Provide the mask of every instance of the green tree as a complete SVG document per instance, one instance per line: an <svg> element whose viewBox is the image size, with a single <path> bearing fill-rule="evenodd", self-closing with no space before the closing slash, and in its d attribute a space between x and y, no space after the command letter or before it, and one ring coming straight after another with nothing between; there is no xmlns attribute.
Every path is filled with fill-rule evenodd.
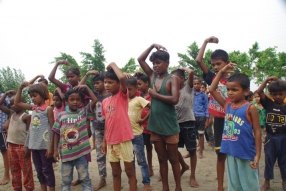
<svg viewBox="0 0 286 191"><path fill-rule="evenodd" d="M121 68L122 72L133 74L136 72L139 67L138 63L137 65L134 58L130 58L128 62L125 64L123 68Z"/></svg>

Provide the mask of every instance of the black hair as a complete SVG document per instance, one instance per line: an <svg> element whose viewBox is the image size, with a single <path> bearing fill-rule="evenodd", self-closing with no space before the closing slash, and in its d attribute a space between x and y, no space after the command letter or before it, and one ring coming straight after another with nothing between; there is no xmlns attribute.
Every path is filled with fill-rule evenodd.
<svg viewBox="0 0 286 191"><path fill-rule="evenodd" d="M172 74L176 74L180 77L184 77L185 80L185 71L180 69L175 69L177 70L174 70L170 73Z"/></svg>
<svg viewBox="0 0 286 191"><path fill-rule="evenodd" d="M67 69L65 73L66 74L69 72L71 72L76 75L79 76L80 75L80 71L79 68L75 67L71 67Z"/></svg>
<svg viewBox="0 0 286 191"><path fill-rule="evenodd" d="M228 78L228 82L236 82L240 84L243 89L246 89L250 87L250 81L248 76L244 74L240 73L236 73L234 74Z"/></svg>
<svg viewBox="0 0 286 191"><path fill-rule="evenodd" d="M42 97L45 100L49 99L49 95L47 87L42 84L35 84L31 86L28 91L28 94L35 93L39 94L41 98Z"/></svg>
<svg viewBox="0 0 286 191"><path fill-rule="evenodd" d="M152 63L153 62L158 59L164 61L169 61L170 56L168 52L161 50L157 50L157 51L152 53L149 59Z"/></svg>
<svg viewBox="0 0 286 191"><path fill-rule="evenodd" d="M202 82L201 85L202 85L206 88L207 88L207 84L204 82Z"/></svg>
<svg viewBox="0 0 286 191"><path fill-rule="evenodd" d="M57 92L56 91L53 95L53 97L59 97L60 100L63 101L59 93Z"/></svg>
<svg viewBox="0 0 286 191"><path fill-rule="evenodd" d="M201 79L197 77L196 77L192 80L195 81L196 80L200 82L201 84Z"/></svg>
<svg viewBox="0 0 286 191"><path fill-rule="evenodd" d="M97 81L101 81L104 82L104 74L100 73L100 74L94 76L92 79L93 82Z"/></svg>
<svg viewBox="0 0 286 191"><path fill-rule="evenodd" d="M229 61L229 57L227 52L223 50L219 49L215 50L211 55L211 59L221 59L225 62Z"/></svg>
<svg viewBox="0 0 286 191"><path fill-rule="evenodd" d="M137 86L137 79L134 77L130 77L132 78L128 78L126 81L126 85L130 85Z"/></svg>
<svg viewBox="0 0 286 191"><path fill-rule="evenodd" d="M251 91L249 91L249 94L245 96L245 100L247 100L255 94Z"/></svg>
<svg viewBox="0 0 286 191"><path fill-rule="evenodd" d="M138 73L136 74L137 80L141 80L146 83L148 82L149 86L150 84L150 79L146 74Z"/></svg>
<svg viewBox="0 0 286 191"><path fill-rule="evenodd" d="M70 89L66 92L64 96L65 96L65 101L67 102L70 95L74 93L79 94L79 95L81 99L82 102L84 99L84 95L82 91L75 89L72 88Z"/></svg>
<svg viewBox="0 0 286 191"><path fill-rule="evenodd" d="M109 78L113 80L117 81L118 84L119 80L116 74L112 68L106 72L104 76L104 78Z"/></svg>
<svg viewBox="0 0 286 191"><path fill-rule="evenodd" d="M270 93L279 92L281 92L286 91L286 81L280 80L276 80L278 81L273 81L269 84L268 89Z"/></svg>
<svg viewBox="0 0 286 191"><path fill-rule="evenodd" d="M47 86L48 84L48 80L43 78L42 78L38 80L38 84L40 82L44 82Z"/></svg>

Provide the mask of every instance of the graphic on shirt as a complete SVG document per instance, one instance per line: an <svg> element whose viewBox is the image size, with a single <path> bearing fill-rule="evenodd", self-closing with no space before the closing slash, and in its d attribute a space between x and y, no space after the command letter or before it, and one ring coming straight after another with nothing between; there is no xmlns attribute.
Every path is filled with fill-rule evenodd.
<svg viewBox="0 0 286 191"><path fill-rule="evenodd" d="M286 125L286 116L284 115L279 114L277 113L267 113L266 122L270 127L271 125L272 132L275 133L278 126L279 127L283 127L281 126ZM281 112L280 111L281 110L279 109L276 109L276 111L276 112ZM279 111L278 111L277 110L279 110Z"/></svg>
<svg viewBox="0 0 286 191"><path fill-rule="evenodd" d="M69 143L76 143L78 141L79 133L76 127L74 126L70 126L68 127L64 130L62 134L63 134L65 140Z"/></svg>
<svg viewBox="0 0 286 191"><path fill-rule="evenodd" d="M222 138L223 140L236 141L238 140L238 136L235 135L238 135L240 134L240 129L236 129L235 126L235 122L233 121L228 121L228 119L225 123L224 129L225 131L222 136Z"/></svg>
<svg viewBox="0 0 286 191"><path fill-rule="evenodd" d="M33 124L32 122L33 126L32 128L38 130L39 128L40 125L41 127L40 121L40 117L38 115L34 115L36 116L33 116Z"/></svg>
<svg viewBox="0 0 286 191"><path fill-rule="evenodd" d="M225 113L225 111L223 107L221 107L221 105L214 99L212 95L210 97L209 105L209 109L212 110L216 111L220 113ZM226 85L225 85L227 81L220 81L218 85L216 90L223 98L227 98L227 94Z"/></svg>
<svg viewBox="0 0 286 191"><path fill-rule="evenodd" d="M102 103L98 101L96 104L96 110L95 117L95 121L103 123L105 118L104 117L102 114Z"/></svg>
<svg viewBox="0 0 286 191"><path fill-rule="evenodd" d="M116 109L116 108L112 103L108 105L106 110L106 114L107 113L109 117L113 117L114 116L114 112Z"/></svg>

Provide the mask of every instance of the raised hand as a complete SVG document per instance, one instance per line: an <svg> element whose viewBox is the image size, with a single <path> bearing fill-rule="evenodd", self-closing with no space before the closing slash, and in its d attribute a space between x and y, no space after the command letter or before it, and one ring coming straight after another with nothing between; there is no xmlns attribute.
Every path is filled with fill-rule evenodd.
<svg viewBox="0 0 286 191"><path fill-rule="evenodd" d="M19 88L23 89L28 86L29 86L33 85L28 82L23 82L20 86Z"/></svg>
<svg viewBox="0 0 286 191"><path fill-rule="evenodd" d="M205 40L207 43L218 43L219 41L219 39L217 37L213 36L210 37Z"/></svg>
<svg viewBox="0 0 286 191"><path fill-rule="evenodd" d="M134 77L137 77L143 74L144 73L140 71L136 71L134 75Z"/></svg>
<svg viewBox="0 0 286 191"><path fill-rule="evenodd" d="M96 70L91 70L87 72L86 75L92 75L90 74L97 75L100 73Z"/></svg>
<svg viewBox="0 0 286 191"><path fill-rule="evenodd" d="M272 77L269 77L266 79L268 83L270 83L274 81L277 81L279 79L275 76L270 76Z"/></svg>
<svg viewBox="0 0 286 191"><path fill-rule="evenodd" d="M127 80L128 79L132 77L132 75L128 73L126 73L124 72L123 74Z"/></svg>
<svg viewBox="0 0 286 191"><path fill-rule="evenodd" d="M11 95L9 94L15 95L16 93L16 91L14 90L9 90L4 93L7 95Z"/></svg>
<svg viewBox="0 0 286 191"><path fill-rule="evenodd" d="M59 65L64 65L69 66L70 65L68 61L66 60L61 60L56 63Z"/></svg>
<svg viewBox="0 0 286 191"><path fill-rule="evenodd" d="M234 63L230 63L228 64L223 68L220 70L224 73L234 73L234 72L236 68L237 64Z"/></svg>
<svg viewBox="0 0 286 191"><path fill-rule="evenodd" d="M181 67L178 69L186 71L188 73L192 72L193 70L189 68L185 67Z"/></svg>
<svg viewBox="0 0 286 191"><path fill-rule="evenodd" d="M76 86L72 89L78 90L82 90L88 88L88 86L86 85L80 85Z"/></svg>
<svg viewBox="0 0 286 191"><path fill-rule="evenodd" d="M162 50L167 51L167 49L161 45L157 44L153 44L153 47L157 49L158 50Z"/></svg>

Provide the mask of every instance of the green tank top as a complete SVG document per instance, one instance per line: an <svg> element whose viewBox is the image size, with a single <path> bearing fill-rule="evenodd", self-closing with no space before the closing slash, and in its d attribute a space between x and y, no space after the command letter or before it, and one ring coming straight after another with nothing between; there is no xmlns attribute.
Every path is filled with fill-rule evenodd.
<svg viewBox="0 0 286 191"><path fill-rule="evenodd" d="M155 133L166 136L174 135L179 133L180 131L177 119L177 115L175 110L175 106L172 104L166 103L161 101L154 98L152 98L151 101L151 109L149 118L148 127L147 129ZM169 95L167 91L166 90L166 84L167 80L171 77L171 73L165 77L165 78L162 83L161 87L158 93L162 95ZM152 86L156 83L155 82L157 77L155 76Z"/></svg>

